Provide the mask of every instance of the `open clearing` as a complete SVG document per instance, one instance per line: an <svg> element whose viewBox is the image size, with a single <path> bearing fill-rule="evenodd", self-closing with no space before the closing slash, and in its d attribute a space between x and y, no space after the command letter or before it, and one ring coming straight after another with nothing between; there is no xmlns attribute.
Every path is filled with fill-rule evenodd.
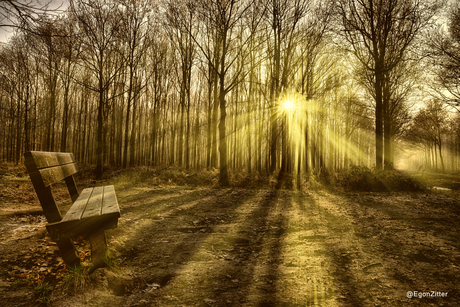
<svg viewBox="0 0 460 307"><path fill-rule="evenodd" d="M460 195L454 191L435 191L427 193L349 193L325 190L305 191L230 188L226 189L174 186L153 186L141 181L118 177L103 183L115 185L121 212L118 228L108 232L109 245L115 265L97 270L78 285L65 287L66 270L45 229L46 222L28 177L3 176L0 181L0 300L3 306L30 306L47 300L50 306L357 306L460 306L460 246L459 237ZM447 293L447 297L406 298L407 291ZM88 257L85 243L81 242L82 258ZM48 284L47 292L38 286ZM57 199L63 190L57 190Z"/></svg>

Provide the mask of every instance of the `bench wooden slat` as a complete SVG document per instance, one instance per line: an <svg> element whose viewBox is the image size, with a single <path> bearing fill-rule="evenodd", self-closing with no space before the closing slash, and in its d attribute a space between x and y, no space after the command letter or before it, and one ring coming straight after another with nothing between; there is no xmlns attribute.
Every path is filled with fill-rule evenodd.
<svg viewBox="0 0 460 307"><path fill-rule="evenodd" d="M118 223L119 214L115 213L111 214L79 220L76 220L64 222L51 223L46 225L46 227L50 235L53 240L59 240L76 236L85 236L97 231L116 228Z"/></svg>
<svg viewBox="0 0 460 307"><path fill-rule="evenodd" d="M24 154L26 167L35 190L48 222L52 223L60 221L62 218L60 211L56 203L50 186L45 186L40 173L36 165L34 160L35 152L26 152Z"/></svg>
<svg viewBox="0 0 460 307"><path fill-rule="evenodd" d="M92 193L85 210L82 216L82 220L83 219L95 216L100 216L102 211L103 193L103 187L95 187Z"/></svg>
<svg viewBox="0 0 460 307"><path fill-rule="evenodd" d="M29 152L26 154L30 154L34 161L37 168L40 169L45 168L67 164L75 162L74 155L71 153L49 152L33 151L35 152Z"/></svg>
<svg viewBox="0 0 460 307"><path fill-rule="evenodd" d="M83 190L79 197L74 203L66 214L62 220L62 222L64 222L72 220L80 220L85 209L87 205L89 198L93 192L93 188L88 188Z"/></svg>
<svg viewBox="0 0 460 307"><path fill-rule="evenodd" d="M39 170L39 171L46 187L56 182L63 180L63 179L72 175L76 173L77 171L76 165L74 163L70 164L65 165L52 167Z"/></svg>
<svg viewBox="0 0 460 307"><path fill-rule="evenodd" d="M107 214L119 212L119 208L115 192L114 186L112 185L110 186L105 186L104 189L104 196L103 201L104 201L102 209L102 215Z"/></svg>

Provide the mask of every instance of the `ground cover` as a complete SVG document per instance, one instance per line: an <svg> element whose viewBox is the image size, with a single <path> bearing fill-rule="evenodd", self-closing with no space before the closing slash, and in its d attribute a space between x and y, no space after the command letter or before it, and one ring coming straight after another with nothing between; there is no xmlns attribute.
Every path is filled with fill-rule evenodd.
<svg viewBox="0 0 460 307"><path fill-rule="evenodd" d="M340 306L460 306L460 248L459 238L460 195L457 191L430 190L419 192L350 192L323 188L295 190L253 187L249 189L167 184L155 174L123 173L105 180L102 184L114 184L121 210L119 227L108 232L111 262L107 268L98 269L88 276L79 272L69 272L45 229L46 221L28 178L23 172L2 174L0 181L0 299L4 306L48 305L53 306ZM89 249L84 240L76 238L83 261L89 258ZM65 190L58 187L55 195L67 206ZM422 292L422 298L407 298L408 290L418 296ZM426 297L432 290L437 296L447 293L447 297ZM95 182L83 182L82 188Z"/></svg>

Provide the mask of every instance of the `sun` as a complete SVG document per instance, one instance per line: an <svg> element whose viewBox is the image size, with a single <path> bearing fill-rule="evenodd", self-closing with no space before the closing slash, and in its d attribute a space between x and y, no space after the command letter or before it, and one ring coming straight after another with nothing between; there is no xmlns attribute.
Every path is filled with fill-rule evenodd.
<svg viewBox="0 0 460 307"><path fill-rule="evenodd" d="M293 109L294 105L292 101L290 100L286 100L283 105L283 106L286 111L291 111L289 110Z"/></svg>

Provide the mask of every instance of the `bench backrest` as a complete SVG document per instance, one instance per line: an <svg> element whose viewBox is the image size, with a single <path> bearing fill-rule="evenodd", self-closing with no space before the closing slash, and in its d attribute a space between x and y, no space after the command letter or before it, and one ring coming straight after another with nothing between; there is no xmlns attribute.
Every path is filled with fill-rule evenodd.
<svg viewBox="0 0 460 307"><path fill-rule="evenodd" d="M77 199L79 194L73 176L77 172L77 168L74 157L72 153L44 152L34 151L24 153L25 160L25 164L45 215L49 223L58 222L62 219L59 209L54 198L50 187L51 185L64 179L73 202Z"/></svg>

